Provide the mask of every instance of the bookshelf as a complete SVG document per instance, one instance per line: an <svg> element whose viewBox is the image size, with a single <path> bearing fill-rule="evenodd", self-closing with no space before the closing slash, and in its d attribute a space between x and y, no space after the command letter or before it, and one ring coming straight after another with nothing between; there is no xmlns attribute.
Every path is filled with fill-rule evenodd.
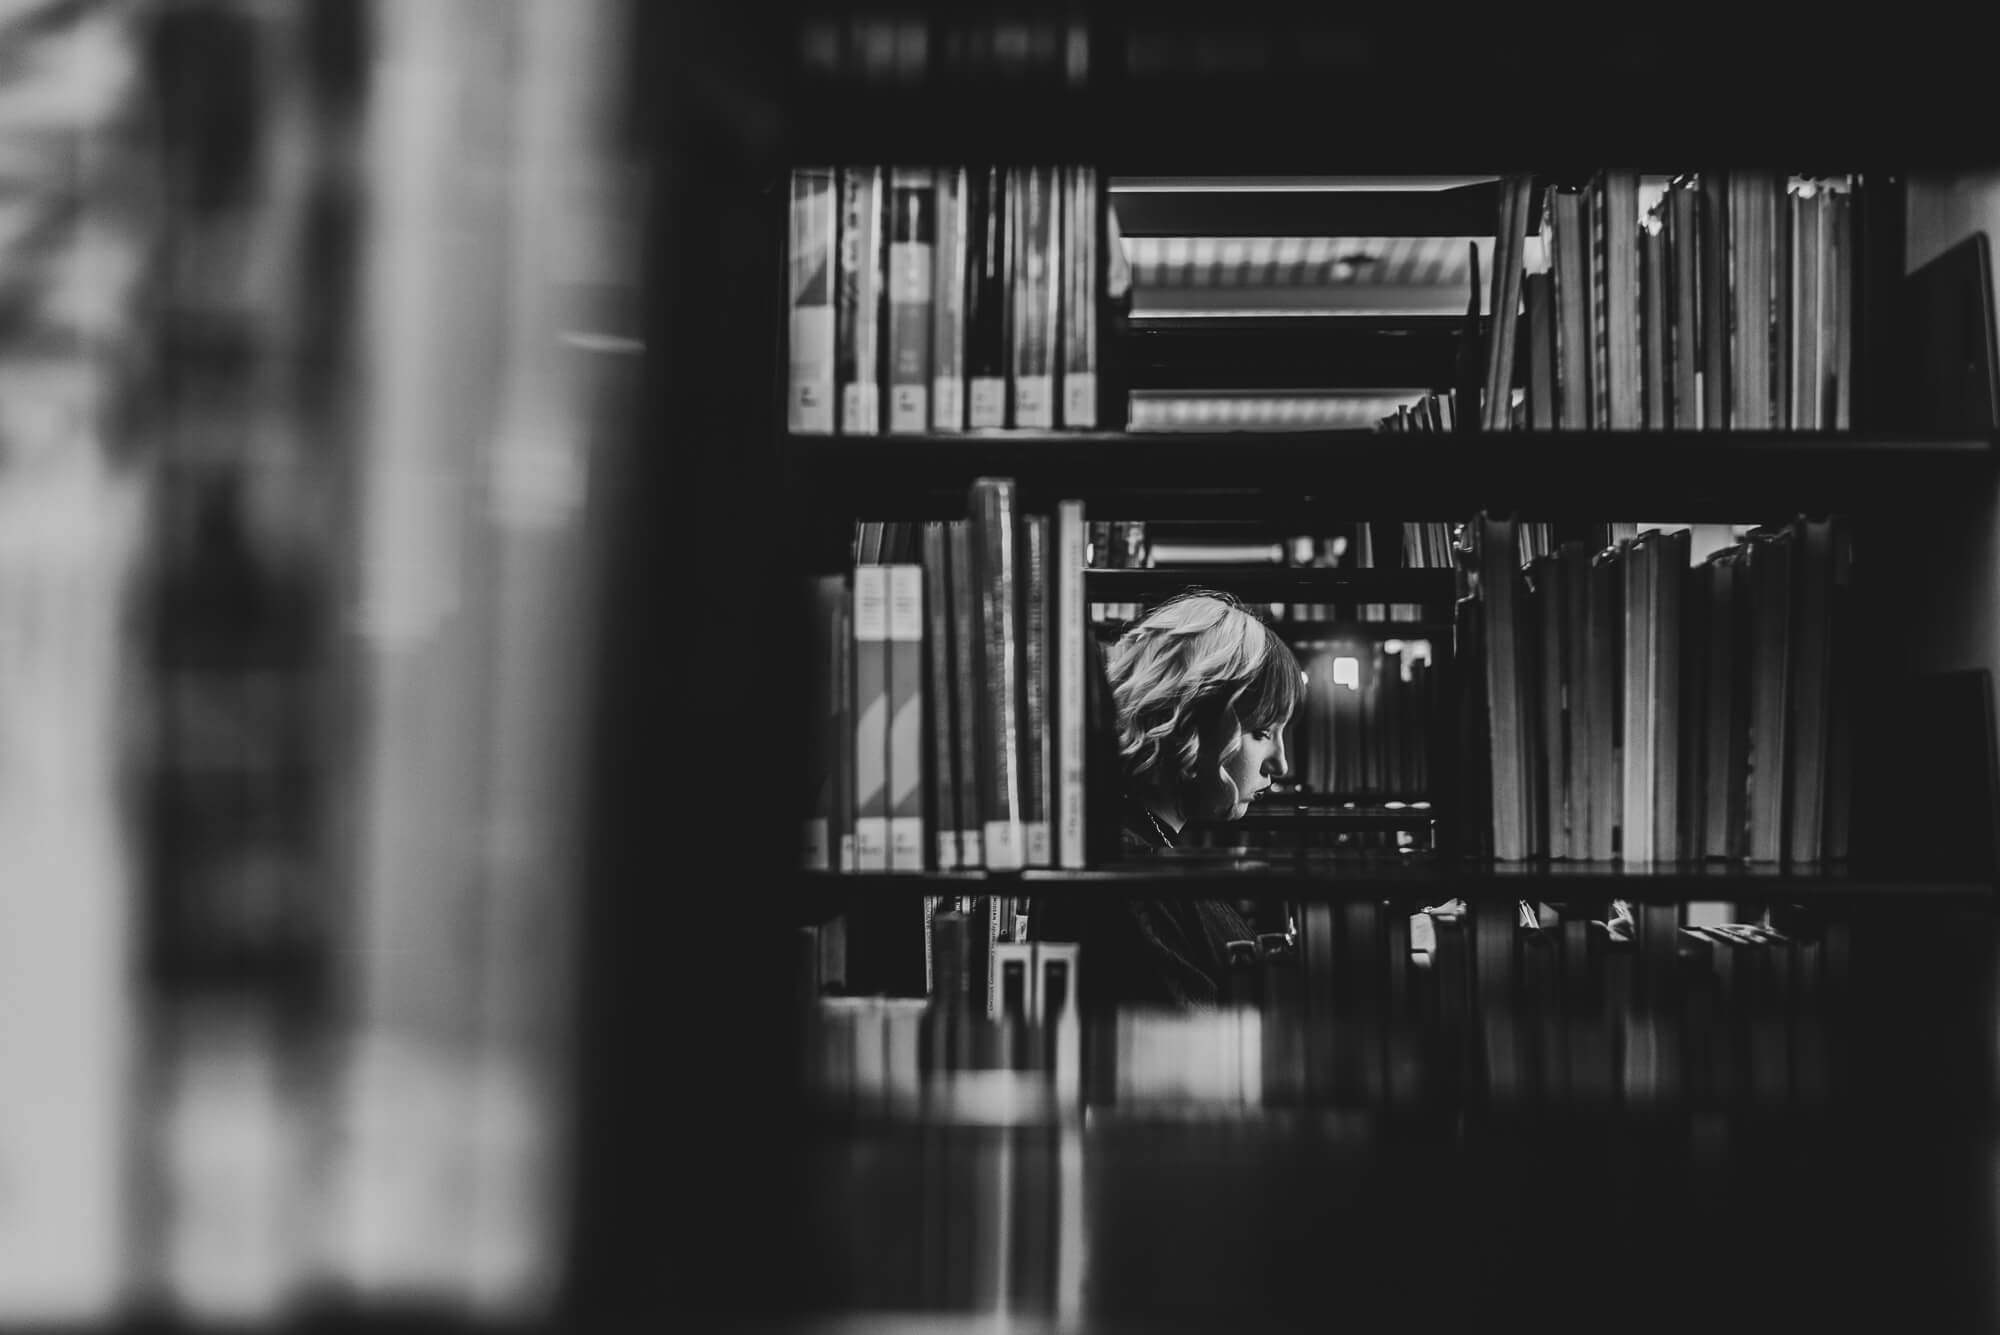
<svg viewBox="0 0 2000 1335"><path fill-rule="evenodd" d="M1548 88L1549 53L1532 25L1440 30L1415 53L1406 20L1355 21L1320 42L1260 43L1223 49L1205 74L1193 69L1199 39L1165 29L1256 32L1264 18L1253 4L1220 16L1106 3L1082 11L1094 56L1085 80L1025 86L953 75L867 79L838 64L803 71L798 31L824 19L845 53L848 6L721 20L699 49L749 52L731 76L691 91L704 129L684 133L664 184L678 226L658 239L661 293L650 344L664 365L713 367L713 374L662 379L652 425L667 447L636 462L616 582L637 604L675 599L673 624L628 624L611 670L629 710L605 726L609 745L626 751L604 825L621 836L607 863L642 891L612 898L609 994L627 1003L600 1013L615 1034L647 1041L634 1005L703 1004L742 987L742 954L724 949L669 978L653 945L681 924L655 886L702 896L717 878L758 887L733 939L784 927L801 901L823 907L828 896L881 901L1002 884L1086 895L1230 895L1260 877L1291 898L1600 895L1984 907L1992 876L1888 847L1846 874L1484 864L1449 858L1250 867L1237 861L1020 875L818 876L798 872L769 805L751 800L795 753L805 711L792 707L808 646L769 633L802 572L821 568L836 532L857 517L942 518L960 513L972 477L1016 477L1024 498L1080 496L1100 514L1140 517L1466 519L1475 508L1518 508L1525 518L1761 519L1837 507L1869 534L1868 603L1895 632L1865 650L1884 674L1993 663L1994 438L1906 431L1877 398L1842 435L1516 433L1468 438L1311 432L1137 436L1108 433L797 439L782 429L784 173L793 163L1083 160L1120 175L1542 170L1630 161L1758 166L1804 154L1844 170L1964 165L1936 147L1938 122L1982 123L1972 57L1893 31L1875 48L1808 33L1786 51L1719 41L1704 24L1667 24L1641 41L1593 35L1600 56L1564 57L1560 98L1584 115L1531 110L1524 87ZM1258 362L1324 368L1321 352L1285 348L1282 328L1220 332L1134 323L1125 345L1134 382L1170 388L1192 368L1269 387ZM1448 377L1452 319L1401 331L1330 323L1292 335L1343 355L1378 349L1368 381L1417 363L1424 384ZM782 1249L730 1191L688 1266ZM1828 94L1895 65L1934 71L1938 100L1921 108ZM1685 97L1634 95L1649 84L1685 90L1689 68L1731 85L1729 114L1689 119ZM663 782L704 816L703 858L660 837ZM629 1294L649 1291L645 1248L615 1238L595 1265L626 1268ZM751 995L742 1032L790 1034L782 1000ZM759 649L710 674L686 646L754 638ZM707 1111L697 1132L740 1147L760 1139L728 1113ZM646 1144L654 1098L615 1111L621 1144ZM1858 359L1879 367L1896 331L1887 319L1863 325ZM696 1039L691 1060L745 1069L730 1041ZM778 1078L749 1069L734 1104L779 1092ZM665 707L659 681L698 687L700 710ZM1509 129L1468 144L1463 126L1485 122L1507 107ZM704 756L695 775L659 763L667 747ZM1879 238L1893 262L1902 246L1900 205ZM773 1165L753 1162L743 1194L780 1181ZM746 496L769 507L752 522L718 499ZM640 497L677 506L678 523L662 525ZM1496 95L1495 69L1529 72ZM626 1168L604 1151L601 1178ZM1297 1301L1325 1311L1324 1292Z"/></svg>

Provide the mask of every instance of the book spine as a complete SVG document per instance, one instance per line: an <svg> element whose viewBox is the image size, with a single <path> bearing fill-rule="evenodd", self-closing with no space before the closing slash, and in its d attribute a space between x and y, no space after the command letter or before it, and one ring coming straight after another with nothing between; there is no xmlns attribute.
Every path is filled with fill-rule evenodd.
<svg viewBox="0 0 2000 1335"><path fill-rule="evenodd" d="M1652 724L1654 759L1653 857L1661 861L1677 861L1683 857L1681 791L1683 757L1680 743L1684 697L1682 673L1684 624L1682 602L1692 538L1686 528L1658 535L1653 574L1651 644L1654 703Z"/></svg>
<svg viewBox="0 0 2000 1335"><path fill-rule="evenodd" d="M1768 360L1772 426L1781 430L1793 427L1790 390L1793 362L1796 350L1792 326L1795 291L1793 264L1795 256L1794 215L1795 196L1791 195L1789 178L1782 173L1767 181L1762 195L1770 229L1770 302L1766 341Z"/></svg>
<svg viewBox="0 0 2000 1335"><path fill-rule="evenodd" d="M1672 384L1669 400L1669 426L1683 431L1702 427L1701 390L1699 287L1700 253L1697 214L1699 196L1694 182L1682 177L1669 187L1667 221L1667 265L1672 295L1669 350Z"/></svg>
<svg viewBox="0 0 2000 1335"><path fill-rule="evenodd" d="M1655 795L1652 717L1654 660L1652 650L1652 571L1657 547L1649 540L1632 541L1622 567L1624 597L1621 756L1623 822L1620 826L1620 857L1627 864L1646 863L1653 858L1652 814Z"/></svg>
<svg viewBox="0 0 2000 1335"><path fill-rule="evenodd" d="M836 724L834 730L835 748L831 760L831 775L829 851L838 872L858 871L858 851L855 838L855 757L856 719L854 707L855 623L855 598L851 577L844 578L841 600L835 611L835 627L831 647L830 680Z"/></svg>
<svg viewBox="0 0 2000 1335"><path fill-rule="evenodd" d="M1620 766L1623 666L1623 563L1627 553L1621 546L1610 546L1593 557L1590 570L1590 680L1591 860L1608 861L1617 856L1616 838L1621 819L1623 790Z"/></svg>
<svg viewBox="0 0 2000 1335"><path fill-rule="evenodd" d="M932 341L931 346L931 429L956 433L966 426L966 293L968 278L968 178L964 168L938 170L934 188L934 263L931 290Z"/></svg>
<svg viewBox="0 0 2000 1335"><path fill-rule="evenodd" d="M1699 180L1697 213L1700 339L1698 351L1701 381L1701 427L1715 431L1731 426L1730 408L1733 400L1731 342L1730 244L1731 228L1729 205L1733 194L1727 173L1705 172Z"/></svg>
<svg viewBox="0 0 2000 1335"><path fill-rule="evenodd" d="M889 400L889 431L896 433L923 433L931 424L933 276L935 240L933 175L930 169L897 167L891 175L887 286L887 361Z"/></svg>
<svg viewBox="0 0 2000 1335"><path fill-rule="evenodd" d="M1056 518L1054 585L1056 592L1057 699L1055 712L1056 750L1056 864L1067 869L1081 869L1087 864L1085 839L1086 811L1084 685L1084 638L1087 633L1084 585L1086 534L1085 506L1081 500L1060 501Z"/></svg>
<svg viewBox="0 0 2000 1335"><path fill-rule="evenodd" d="M1001 428L1007 425L1010 342L1008 255L1009 173L994 165L972 173L967 199L969 281L967 291L967 421L970 429Z"/></svg>
<svg viewBox="0 0 2000 1335"><path fill-rule="evenodd" d="M1645 425L1652 429L1665 429L1670 422L1669 352L1672 304L1667 275L1666 239L1663 222L1657 213L1649 213L1642 223L1640 238L1642 267L1640 285L1644 356L1644 372L1641 383Z"/></svg>
<svg viewBox="0 0 2000 1335"><path fill-rule="evenodd" d="M1585 197L1588 212L1590 245L1590 337L1591 341L1590 398L1591 425L1599 431L1612 426L1613 396L1611 364L1612 356L1610 231L1608 221L1605 174L1601 172L1594 177Z"/></svg>
<svg viewBox="0 0 2000 1335"><path fill-rule="evenodd" d="M919 564L897 564L885 567L888 572L888 612L889 704L887 768L889 871L920 872L925 868L927 842L924 815L923 679L924 671L924 570Z"/></svg>
<svg viewBox="0 0 2000 1335"><path fill-rule="evenodd" d="M1557 422L1562 429L1581 430L1591 426L1592 310L1589 244L1585 196L1579 190L1558 188L1551 193L1551 243L1557 316L1558 391L1561 401Z"/></svg>
<svg viewBox="0 0 2000 1335"><path fill-rule="evenodd" d="M927 752L930 758L927 813L933 836L932 863L939 871L959 868L962 845L958 809L959 759L956 742L956 713L968 703L958 697L954 662L955 648L952 620L949 529L943 521L925 522L922 538L926 664L925 705Z"/></svg>
<svg viewBox="0 0 2000 1335"><path fill-rule="evenodd" d="M954 715L960 866L977 869L986 866L984 837L985 787L989 771L982 740L986 710L981 693L983 641L980 630L981 589L970 520L948 520L946 534L951 581L950 596L954 682L957 705Z"/></svg>
<svg viewBox="0 0 2000 1335"><path fill-rule="evenodd" d="M836 370L840 401L839 431L843 434L875 434L881 432L882 322L885 295L884 248L885 195L882 169L875 167L850 167L843 170L841 202L839 294L836 315Z"/></svg>
<svg viewBox="0 0 2000 1335"><path fill-rule="evenodd" d="M1015 493L1011 478L979 478L972 483L969 509L973 526L980 600L981 666L980 696L985 702L982 752L985 772L982 783L985 864L989 870L1015 871L1026 865L1021 799L1020 654L1015 584L1017 577Z"/></svg>
<svg viewBox="0 0 2000 1335"><path fill-rule="evenodd" d="M790 295L788 428L799 433L831 434L835 428L834 297L838 232L836 171L830 167L806 167L792 172L790 214Z"/></svg>
<svg viewBox="0 0 2000 1335"><path fill-rule="evenodd" d="M1749 861L1767 863L1779 862L1782 853L1787 725L1785 700L1791 653L1791 594L1794 553L1790 529L1753 531L1749 545L1750 625L1747 828Z"/></svg>
<svg viewBox="0 0 2000 1335"><path fill-rule="evenodd" d="M1062 404L1060 426L1087 431L1098 427L1098 330L1100 203L1098 175L1094 167L1074 167L1063 171L1065 213L1061 225L1064 278L1060 301L1063 328L1062 351Z"/></svg>
<svg viewBox="0 0 2000 1335"><path fill-rule="evenodd" d="M1055 425L1055 362L1060 318L1057 262L1061 213L1055 195L1056 170L1046 166L1013 169L1010 187L1012 323L1011 361L1012 425L1024 429L1048 429Z"/></svg>
<svg viewBox="0 0 2000 1335"><path fill-rule="evenodd" d="M1495 520L1482 514L1475 521L1478 544L1476 551L1484 616L1485 653L1483 667L1491 730L1490 754L1494 857L1504 861L1518 861L1527 855L1525 794L1522 782L1523 748L1529 739L1523 733L1518 660L1519 526L1514 519Z"/></svg>
<svg viewBox="0 0 2000 1335"><path fill-rule="evenodd" d="M1022 516L1020 529L1021 667L1022 696L1021 725L1022 744L1021 777L1026 866L1037 867L1053 866L1051 806L1053 739L1050 723L1051 681L1051 589L1048 559L1051 520L1045 515Z"/></svg>
<svg viewBox="0 0 2000 1335"><path fill-rule="evenodd" d="M840 725L840 714L836 705L837 675L833 670L835 656L841 651L839 618L841 603L845 596L845 581L840 575L826 575L812 580L812 650L816 656L813 699L810 706L813 729L801 863L806 870L833 871L838 865L831 841L833 836L834 770L836 752L835 731Z"/></svg>
<svg viewBox="0 0 2000 1335"><path fill-rule="evenodd" d="M889 693L889 600L888 566L861 565L854 568L855 641L853 706L855 719L854 790L856 870L864 872L889 870L889 807L888 772L889 722L892 705Z"/></svg>
<svg viewBox="0 0 2000 1335"><path fill-rule="evenodd" d="M1639 259L1640 255L1638 185L1637 172L1616 170L1603 173L1604 255L1606 274L1607 365L1609 380L1609 427L1618 430L1642 427L1642 369Z"/></svg>

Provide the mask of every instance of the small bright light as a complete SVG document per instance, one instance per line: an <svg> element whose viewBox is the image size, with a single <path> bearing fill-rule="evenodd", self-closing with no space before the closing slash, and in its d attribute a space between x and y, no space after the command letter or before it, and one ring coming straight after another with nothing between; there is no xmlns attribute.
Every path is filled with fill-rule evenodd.
<svg viewBox="0 0 2000 1335"><path fill-rule="evenodd" d="M1359 659L1345 656L1334 659L1334 680L1336 685L1345 685L1353 690L1359 690Z"/></svg>

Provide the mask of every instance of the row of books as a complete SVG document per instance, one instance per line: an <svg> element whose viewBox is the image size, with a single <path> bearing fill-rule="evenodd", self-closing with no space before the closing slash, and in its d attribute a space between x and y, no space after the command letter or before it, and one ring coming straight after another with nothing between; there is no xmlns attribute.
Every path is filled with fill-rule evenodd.
<svg viewBox="0 0 2000 1335"><path fill-rule="evenodd" d="M1484 423L1487 429L1847 429L1851 423L1856 179L1752 171L1704 172L1660 178L1629 170L1602 170L1582 181L1546 183L1539 237L1526 238L1529 187L1526 178L1510 178L1504 191L1495 260Z"/></svg>
<svg viewBox="0 0 2000 1335"><path fill-rule="evenodd" d="M1832 1019L1851 967L1847 925L1833 921L1790 932L1751 922L1692 927L1649 921L1635 940L1616 940L1582 907L1522 926L1505 904L1486 915L1402 915L1368 903L1305 906L1301 942L1325 939L1322 955L1262 956L1268 986L1261 1001L1237 999L1206 1013L1115 1006L1080 1015L1069 1003L1080 958L1076 945L1004 945L995 956L1005 981L992 1013L952 992L921 998L819 999L805 1077L821 1108L840 1116L949 1125L1028 1126L1073 1121L1084 1107L1140 1116L1254 1116L1282 1108L1413 1109L1470 1099L1494 1107L1768 1108L1825 1106L1841 1080L1842 1048Z"/></svg>
<svg viewBox="0 0 2000 1335"><path fill-rule="evenodd" d="M1095 429L1099 422L1099 296L1114 239L1097 170L1081 166L849 167L797 168L791 177L788 425L794 433L853 434L948 432L990 428Z"/></svg>
<svg viewBox="0 0 2000 1335"><path fill-rule="evenodd" d="M1083 595L1085 523L1082 502L1062 501L1054 515L1020 513L1012 479L980 478L971 485L965 519L925 522L919 532L921 561L856 565L850 574L827 574L814 579L816 721L804 858L806 868L833 871L1010 870L1086 866L1085 737L1091 724Z"/></svg>
<svg viewBox="0 0 2000 1335"><path fill-rule="evenodd" d="M1469 831L1501 859L1617 859L1630 863L1718 860L1809 866L1847 856L1851 775L1849 612L1851 553L1848 525L1837 516L1762 527L1692 563L1689 529L1645 531L1599 550L1575 541L1525 561L1518 521L1481 514L1465 533L1458 629L1464 682Z"/></svg>
<svg viewBox="0 0 2000 1335"><path fill-rule="evenodd" d="M1291 777L1303 788L1320 793L1398 795L1428 794L1431 784L1428 749L1436 735L1438 696L1428 641L1319 642L1300 654L1307 696L1287 731Z"/></svg>

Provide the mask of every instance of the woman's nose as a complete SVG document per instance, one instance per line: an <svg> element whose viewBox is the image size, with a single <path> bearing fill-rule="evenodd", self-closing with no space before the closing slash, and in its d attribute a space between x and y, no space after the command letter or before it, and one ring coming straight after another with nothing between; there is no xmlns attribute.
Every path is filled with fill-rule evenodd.
<svg viewBox="0 0 2000 1335"><path fill-rule="evenodd" d="M1288 768L1284 743L1280 736L1266 761L1264 767L1266 774L1272 778L1282 778L1286 773Z"/></svg>

